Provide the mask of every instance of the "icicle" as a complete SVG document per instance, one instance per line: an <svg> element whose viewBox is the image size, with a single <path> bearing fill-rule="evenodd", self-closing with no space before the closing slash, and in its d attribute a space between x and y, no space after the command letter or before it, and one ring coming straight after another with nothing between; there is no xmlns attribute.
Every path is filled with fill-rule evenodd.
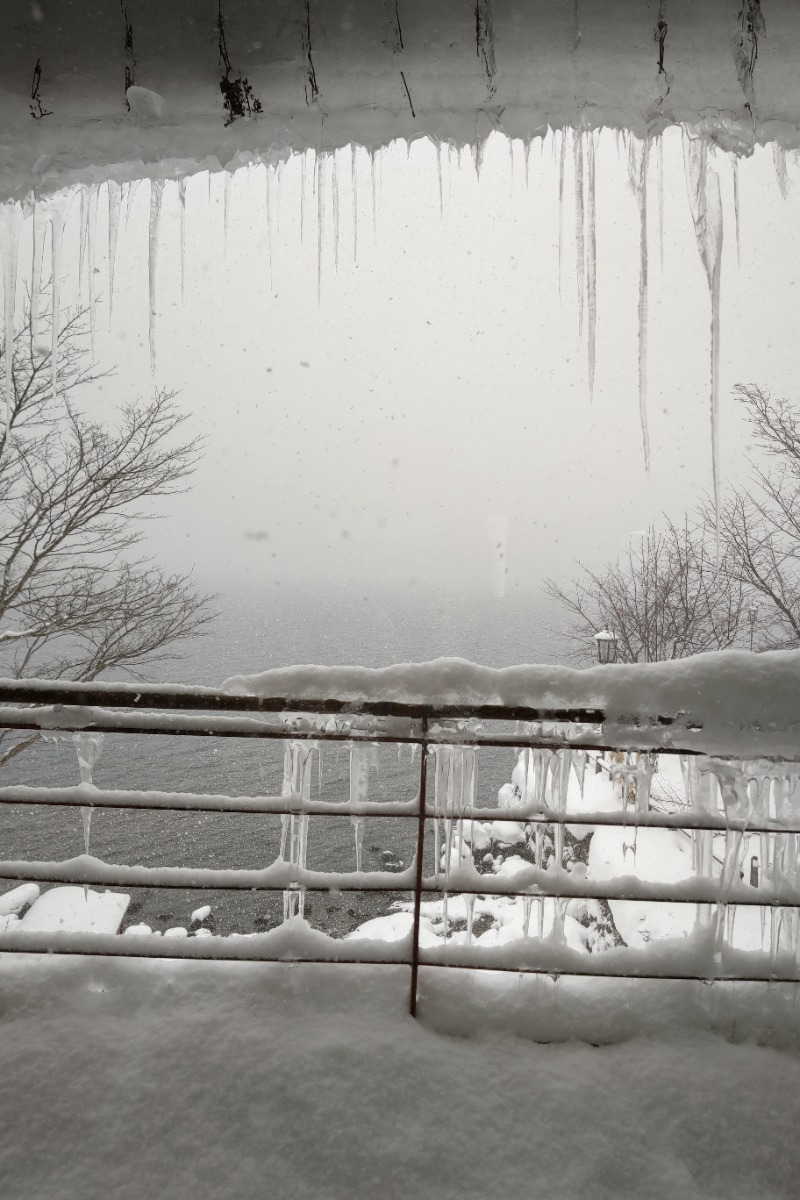
<svg viewBox="0 0 800 1200"><path fill-rule="evenodd" d="M637 188L640 224L639 297L638 306L639 386L639 406L645 471L649 476L650 466L650 449L647 404L648 279L648 218L647 185L650 141L646 138L642 146L638 188Z"/></svg>
<svg viewBox="0 0 800 1200"><path fill-rule="evenodd" d="M699 253L707 276L711 306L711 336L710 397L713 489L717 542L719 547L719 502L720 498L718 410L719 406L720 296L720 281L723 235L723 219L718 172L707 168L707 145L702 139L690 138L684 129L684 159L688 193Z"/></svg>
<svg viewBox="0 0 800 1200"><path fill-rule="evenodd" d="M586 271L587 299L587 350L589 395L591 403L594 394L596 351L596 329L597 307L596 280L597 253L596 230L596 181L594 132L590 132L587 141L587 244Z"/></svg>
<svg viewBox="0 0 800 1200"><path fill-rule="evenodd" d="M466 913L466 938L467 944L471 944L473 937L473 931L474 909L476 897L472 894L464 894L464 898Z"/></svg>
<svg viewBox="0 0 800 1200"><path fill-rule="evenodd" d="M115 262L121 204L121 186L112 180L108 180L108 268L109 290L109 327L111 322L113 306ZM185 190L185 181L180 182Z"/></svg>
<svg viewBox="0 0 800 1200"><path fill-rule="evenodd" d="M290 866L290 883L283 895L283 910L284 920L304 916L305 893L297 877L299 871L305 869L307 853L308 814L302 811L310 797L311 763L313 751L318 748L315 742L286 742L284 749L284 768L282 796L293 798L293 805L298 804L301 811L283 815L280 857L284 859L288 843L288 858Z"/></svg>
<svg viewBox="0 0 800 1200"><path fill-rule="evenodd" d="M127 198L125 206L125 225L126 229L131 217L131 210L133 207L133 200L136 199L136 194L139 190L139 185L142 180L138 179L134 179L132 183L127 185ZM209 174L209 182L212 177Z"/></svg>
<svg viewBox="0 0 800 1200"><path fill-rule="evenodd" d="M523 899L523 936L526 940L529 935L530 917L533 900L533 896L525 896Z"/></svg>
<svg viewBox="0 0 800 1200"><path fill-rule="evenodd" d="M739 196L739 162L738 157L734 154L732 161L733 187L735 234L737 257L737 265L740 265L740 219Z"/></svg>
<svg viewBox="0 0 800 1200"><path fill-rule="evenodd" d="M659 259L660 271L663 277L664 263L664 165L663 134L658 137L657 146L658 186L658 217L659 239Z"/></svg>
<svg viewBox="0 0 800 1200"><path fill-rule="evenodd" d="M354 141L351 145L351 181L352 203L353 225L353 261L357 263L358 249L358 197L357 174L357 153Z"/></svg>
<svg viewBox="0 0 800 1200"><path fill-rule="evenodd" d="M300 157L300 245L302 245L306 235L306 151L302 150ZM349 147L353 151L353 144Z"/></svg>
<svg viewBox="0 0 800 1200"><path fill-rule="evenodd" d="M772 147L775 173L781 195L784 200L787 198L789 189L789 181L787 172L786 157L786 150L774 141Z"/></svg>
<svg viewBox="0 0 800 1200"><path fill-rule="evenodd" d="M66 214L66 200L57 197L50 208L51 220L51 262L52 284L51 343L51 374L53 399L57 399L58 341L60 321L61 256L63 240L63 233Z"/></svg>
<svg viewBox="0 0 800 1200"><path fill-rule="evenodd" d="M267 235L268 258L270 285L270 290L272 293L274 287L273 274L273 244L272 231L273 209L271 194L271 176L269 164L264 167L266 172L265 179L265 200Z"/></svg>
<svg viewBox="0 0 800 1200"><path fill-rule="evenodd" d="M339 252L339 196L336 153L334 150L331 155L332 171L332 211L334 243L334 262L335 270L338 274Z"/></svg>
<svg viewBox="0 0 800 1200"><path fill-rule="evenodd" d="M562 294L563 268L564 220L564 196L565 174L566 140L567 141L566 128L561 133L559 160L558 194L559 202L558 256L559 294L560 298Z"/></svg>
<svg viewBox="0 0 800 1200"><path fill-rule="evenodd" d="M370 768L379 769L379 746L362 742L350 743L350 780L349 797L351 810L355 810L369 799ZM356 859L356 871L362 871L362 855L366 818L364 814L357 811L351 811L351 824L354 830Z"/></svg>
<svg viewBox="0 0 800 1200"><path fill-rule="evenodd" d="M373 223L373 229L374 241L377 242L377 207L376 184L376 155L375 151L371 149L369 153L370 157L370 172L371 192Z"/></svg>
<svg viewBox="0 0 800 1200"><path fill-rule="evenodd" d="M6 404L5 427L6 439L10 434L13 411L15 406L13 369L14 351L14 328L19 234L22 218L21 206L11 202L0 206L0 245L2 249L3 269L4 333L5 379L5 398Z"/></svg>
<svg viewBox="0 0 800 1200"><path fill-rule="evenodd" d="M586 752L582 751L572 750L572 765L578 785L581 797L583 797L584 791L585 773L587 758Z"/></svg>
<svg viewBox="0 0 800 1200"><path fill-rule="evenodd" d="M223 240L224 252L228 251L227 250L229 219L232 177L231 173L227 169L223 173L224 179L223 202Z"/></svg>
<svg viewBox="0 0 800 1200"><path fill-rule="evenodd" d="M183 304L185 295L185 242L186 220L186 179L182 178L179 182L178 188L179 194L179 225L180 259L181 298Z"/></svg>
<svg viewBox="0 0 800 1200"><path fill-rule="evenodd" d="M318 304L321 303L322 272L325 218L324 194L325 182L324 178L325 168L325 159L322 153L317 155L316 170L317 180L316 184L317 200L317 246L318 268L317 272L318 280Z"/></svg>
<svg viewBox="0 0 800 1200"><path fill-rule="evenodd" d="M97 207L98 193L94 187L89 190L86 209L86 245L90 339L91 361L95 361L96 303L95 280L95 252Z"/></svg>
<svg viewBox="0 0 800 1200"><path fill-rule="evenodd" d="M87 190L85 186L80 186L79 245L78 270L78 284L79 296L83 295L87 237L87 206L86 202Z"/></svg>
<svg viewBox="0 0 800 1200"><path fill-rule="evenodd" d="M39 304L41 289L41 282L42 260L44 245L44 231L41 226L41 206L34 202L32 218L32 277L30 307L30 332L31 354L32 359L42 353L38 342Z"/></svg>
<svg viewBox="0 0 800 1200"><path fill-rule="evenodd" d="M101 754L105 734L85 731L72 736L78 759L81 787L93 788L93 769ZM90 851L91 826L93 809L89 806L81 806L81 812L85 854L88 855ZM88 886L84 885L84 894L88 900Z"/></svg>
<svg viewBox="0 0 800 1200"><path fill-rule="evenodd" d="M435 146L437 165L438 191L439 197L440 219L443 219L443 190L442 163L441 142L437 140Z"/></svg>
<svg viewBox="0 0 800 1200"><path fill-rule="evenodd" d="M579 339L583 339L585 292L586 264L584 194L584 161L583 134L575 129L573 145L575 219L577 290Z"/></svg>
<svg viewBox="0 0 800 1200"><path fill-rule="evenodd" d="M151 186L149 229L148 280L149 290L149 344L150 350L151 372L155 376L156 362L155 326L156 320L156 276L159 229L163 188L163 180L152 179Z"/></svg>

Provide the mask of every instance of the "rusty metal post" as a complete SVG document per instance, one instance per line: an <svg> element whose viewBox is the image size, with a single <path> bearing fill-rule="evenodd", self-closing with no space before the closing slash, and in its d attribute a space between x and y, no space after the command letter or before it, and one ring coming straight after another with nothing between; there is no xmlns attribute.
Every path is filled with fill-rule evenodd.
<svg viewBox="0 0 800 1200"><path fill-rule="evenodd" d="M417 991L420 949L419 943L425 836L427 766L428 742L427 744L428 720L427 716L423 716L421 724L421 733L420 746L421 754L419 784L419 801L418 816L413 920L410 1001L410 1015L416 1018L417 1006Z"/></svg>

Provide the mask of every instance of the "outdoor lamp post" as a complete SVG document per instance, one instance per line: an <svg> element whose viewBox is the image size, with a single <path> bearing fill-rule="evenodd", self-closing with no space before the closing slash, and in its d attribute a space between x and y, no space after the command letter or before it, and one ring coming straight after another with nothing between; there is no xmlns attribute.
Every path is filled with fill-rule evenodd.
<svg viewBox="0 0 800 1200"><path fill-rule="evenodd" d="M758 605L752 604L747 609L749 621L749 649L753 651L754 634L758 611Z"/></svg>
<svg viewBox="0 0 800 1200"><path fill-rule="evenodd" d="M607 664L616 662L618 645L618 640L615 634L604 629L593 636L597 647L598 662L601 664Z"/></svg>

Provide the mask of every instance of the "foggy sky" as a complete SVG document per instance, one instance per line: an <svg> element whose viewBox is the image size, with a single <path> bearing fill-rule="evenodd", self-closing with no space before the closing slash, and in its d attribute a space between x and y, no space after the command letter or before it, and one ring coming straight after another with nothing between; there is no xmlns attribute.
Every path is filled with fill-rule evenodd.
<svg viewBox="0 0 800 1200"><path fill-rule="evenodd" d="M369 157L356 154L357 213L354 221L349 151L327 161L320 180L306 156L301 241L301 161L295 157L269 185L270 219L266 219L267 172L260 166L229 177L227 237L224 231L225 185L220 176L195 175L187 185L185 299L181 300L177 185L165 185L157 264L157 385L176 391L208 445L190 493L160 505L169 518L149 526L148 548L163 562L197 572L215 586L244 582L266 588L282 583L442 587L491 593L501 580L496 547L507 539L508 593L535 590L544 575L569 572L576 557L598 564L624 550L630 536L667 512L678 519L712 483L709 402L709 298L686 197L680 133L664 137L663 270L661 265L657 157L650 155L648 412L653 466L645 475L638 408L637 315L639 279L639 216L624 157L610 133L601 134L597 157L597 366L594 399L589 401L585 341L579 342L572 146L566 155L563 210L559 213L559 160L553 138L532 147L527 176L521 144L492 137L478 179L470 155L443 152L441 214L436 152L429 142L392 147L380 156L375 183L375 226ZM741 477L747 436L729 392L735 383L752 381L792 397L797 373L795 271L800 239L796 197L781 198L771 153L759 150L739 167L741 262L737 263L731 162L720 153L711 162L720 172L725 210L722 286L721 433L723 479ZM106 190L99 193L95 270L98 363L117 370L85 402L103 412L152 388L148 343L147 254L150 184L143 181L120 224L113 312L109 329ZM65 238L66 296L76 296L80 204L74 199Z"/></svg>

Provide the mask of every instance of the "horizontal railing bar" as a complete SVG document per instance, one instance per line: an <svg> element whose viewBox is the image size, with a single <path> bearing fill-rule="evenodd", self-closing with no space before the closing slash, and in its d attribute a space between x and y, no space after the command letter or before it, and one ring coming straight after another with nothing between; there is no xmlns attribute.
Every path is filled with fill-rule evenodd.
<svg viewBox="0 0 800 1200"><path fill-rule="evenodd" d="M416 800L396 801L332 802L316 800L304 800L298 795L257 797L139 791L89 789L84 786L61 788L33 787L25 785L13 785L0 789L0 804L85 808L96 810L206 812L261 815L373 816L378 817L417 818L418 806Z"/></svg>
<svg viewBox="0 0 800 1200"><path fill-rule="evenodd" d="M383 958L379 959L317 956L275 957L250 953L220 953L217 945L209 945L211 938L164 938L151 935L119 936L92 935L103 938L103 944L93 949L82 940L80 944L59 943L71 935L57 934L35 935L16 930L13 934L0 935L0 954L53 954L92 957L121 957L135 959L164 959L217 962L243 962L290 966L314 965L411 967L408 958ZM593 978L626 981L684 981L710 985L718 983L760 983L765 984L800 983L800 975L761 974L757 975L733 974L704 975L694 972L623 971L582 969L578 965L568 968L527 965L488 964L477 962L469 964L429 961L422 957L419 963L420 970L426 968L511 973L519 975L547 976L556 981L562 978ZM235 942L244 949L245 938Z"/></svg>
<svg viewBox="0 0 800 1200"><path fill-rule="evenodd" d="M442 813L429 806L426 810L426 818L489 822L509 822L587 826L605 826L625 829L652 828L656 829L722 832L800 834L800 824L786 826L776 819L756 824L745 820L727 819L721 813L717 818L708 813L682 812L678 814L669 814L652 810L642 814L631 812L623 815L622 810L578 814L526 807L507 809L479 808L461 813Z"/></svg>
<svg viewBox="0 0 800 1200"><path fill-rule="evenodd" d="M796 976L778 975L749 975L723 974L711 976L694 973L662 972L622 972L589 970L548 968L543 966L522 966L475 964L465 964L425 960L424 951L420 961L420 970L427 968L461 969L471 971L498 971L507 973L549 976L555 980L562 977L597 978L628 980L694 981L703 984L726 983L800 983L800 969Z"/></svg>
<svg viewBox="0 0 800 1200"><path fill-rule="evenodd" d="M159 719L159 714L112 713L104 709L93 709L73 714L51 709L0 709L0 728L24 731L59 732L91 732L150 735L249 738L275 740L347 742L364 741L397 745L415 745L424 744L466 747L561 750L570 749L601 752L639 751L634 744L606 743L595 738L589 733L556 739L551 735L539 737L516 732L489 736L471 731L438 730L434 727L424 739L419 735L355 728L346 731L296 730L244 718L239 719L220 717L213 723L198 715L170 714L166 722ZM700 756L704 753L693 747L672 746L658 749L658 753Z"/></svg>
<svg viewBox="0 0 800 1200"><path fill-rule="evenodd" d="M21 861L0 861L0 879L29 882L124 888L147 888L155 890L284 892L290 890L313 892L410 892L414 890L413 865L398 872L354 872L332 873L303 870L292 880L286 870L270 880L266 871L207 868L153 868L102 863L99 859L95 871L81 870L71 864L42 863ZM710 888L691 887L698 881L690 880L680 892L654 892L646 881L635 881L643 886L611 889L587 880L581 888L568 887L564 890L545 890L533 882L528 888L502 887L504 880L488 875L486 888L429 878L423 878L421 892L426 896L466 895L509 898L567 900L591 899L635 902L648 901L673 904L712 904L772 908L800 908L800 894L785 896L753 890L753 894L736 889L723 894Z"/></svg>
<svg viewBox="0 0 800 1200"><path fill-rule="evenodd" d="M271 815L366 816L418 819L417 801L367 801L361 802L308 800L304 802L297 795L256 797L148 791L91 789L81 785L57 788L12 785L0 788L0 805L32 805L139 811L227 812ZM636 829L640 828L756 834L800 834L800 824L786 825L777 820L755 823L702 813L683 812L672 814L650 811L640 814L619 811L575 814L526 807L506 809L478 808L462 813L442 813L428 806L425 818L489 822L518 822Z"/></svg>
<svg viewBox="0 0 800 1200"><path fill-rule="evenodd" d="M436 717L443 719L470 719L541 721L588 724L602 724L606 716L600 708L544 707L526 705L406 703L401 701L322 697L312 698L267 697L225 692L203 687L95 683L91 684L69 681L0 680L0 703L7 698L19 703L81 705L100 704L113 707L190 709L203 710L215 709L240 712L307 712L331 715L368 713L373 715L411 718ZM658 717L653 720L660 724L671 724L674 718Z"/></svg>

